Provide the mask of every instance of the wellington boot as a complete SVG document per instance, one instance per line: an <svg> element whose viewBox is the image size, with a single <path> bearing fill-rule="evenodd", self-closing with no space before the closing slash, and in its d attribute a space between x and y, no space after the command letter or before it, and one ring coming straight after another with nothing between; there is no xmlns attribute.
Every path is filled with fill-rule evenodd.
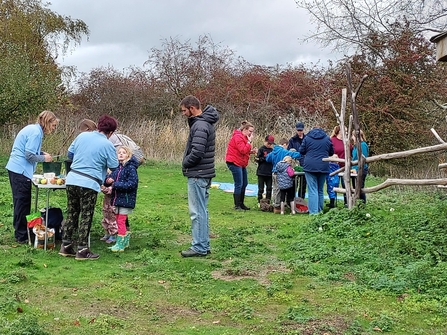
<svg viewBox="0 0 447 335"><path fill-rule="evenodd" d="M112 252L123 252L125 248L124 245L124 243L125 235L117 235L116 244L109 248Z"/></svg>
<svg viewBox="0 0 447 335"><path fill-rule="evenodd" d="M240 209L246 210L250 210L250 207L248 207L243 203L241 203L240 207L242 208Z"/></svg>
<svg viewBox="0 0 447 335"><path fill-rule="evenodd" d="M234 209L237 210L242 210L240 201L241 199L241 195L239 194L233 194L234 202Z"/></svg>
<svg viewBox="0 0 447 335"><path fill-rule="evenodd" d="M284 202L281 202L280 209L281 207L281 215L284 215L285 206Z"/></svg>
<svg viewBox="0 0 447 335"><path fill-rule="evenodd" d="M295 205L295 201L291 201L290 203L291 213L289 214L294 215L296 214L295 208L296 209Z"/></svg>
<svg viewBox="0 0 447 335"><path fill-rule="evenodd" d="M248 207L244 204L245 192L244 190L241 194L240 203L240 207L244 210L250 210L250 207Z"/></svg>
<svg viewBox="0 0 447 335"><path fill-rule="evenodd" d="M329 205L328 203L327 206L329 208L335 208L335 198L331 198L330 201Z"/></svg>
<svg viewBox="0 0 447 335"><path fill-rule="evenodd" d="M127 232L124 238L124 242L123 244L124 248L128 248L130 245L129 240L130 242L130 237L131 233L129 232Z"/></svg>

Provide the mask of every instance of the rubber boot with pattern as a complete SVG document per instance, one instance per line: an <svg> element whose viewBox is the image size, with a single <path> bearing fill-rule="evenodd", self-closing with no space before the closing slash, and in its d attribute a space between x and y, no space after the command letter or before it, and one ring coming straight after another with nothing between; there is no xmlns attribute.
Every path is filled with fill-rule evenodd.
<svg viewBox="0 0 447 335"><path fill-rule="evenodd" d="M125 247L124 246L124 241L125 235L117 235L116 244L109 248L112 252L124 252Z"/></svg>
<svg viewBox="0 0 447 335"><path fill-rule="evenodd" d="M124 238L124 242L123 244L124 248L128 248L130 245L130 234L131 236L130 232L127 232Z"/></svg>

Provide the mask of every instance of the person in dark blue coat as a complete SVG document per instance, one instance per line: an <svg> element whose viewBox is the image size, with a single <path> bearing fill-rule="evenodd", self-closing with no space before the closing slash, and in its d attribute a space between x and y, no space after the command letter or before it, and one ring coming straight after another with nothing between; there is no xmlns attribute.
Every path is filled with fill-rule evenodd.
<svg viewBox="0 0 447 335"><path fill-rule="evenodd" d="M324 200L324 185L329 172L329 162L322 161L322 159L334 155L334 149L331 141L328 135L319 127L316 127L309 131L300 147L300 153L304 156L303 168L308 187L308 206L310 214L317 214L323 210Z"/></svg>

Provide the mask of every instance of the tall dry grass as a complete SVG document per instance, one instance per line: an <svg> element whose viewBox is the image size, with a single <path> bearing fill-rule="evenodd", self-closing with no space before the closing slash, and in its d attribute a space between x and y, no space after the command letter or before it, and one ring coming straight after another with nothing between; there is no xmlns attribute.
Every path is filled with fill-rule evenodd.
<svg viewBox="0 0 447 335"><path fill-rule="evenodd" d="M179 116L169 120L158 121L152 120L118 120L120 125L118 131L127 135L133 139L143 150L147 159L152 160L174 162L180 162L182 158L189 132L189 128L185 117ZM54 155L66 155L68 147L78 134L77 125L81 119L72 117L66 119L62 118L57 130L55 133L45 136L43 142L42 149ZM231 124L224 119L221 119L216 126L216 162L225 162L225 157L226 147L234 130L240 125L238 124ZM8 155L11 149L14 137L24 125L15 125L1 128L0 149L2 155ZM289 127L284 127L283 131L270 132L256 129L255 123L255 138L253 143L257 147L263 145L265 136L272 133L278 140L282 137L289 138L295 133L294 126L295 122Z"/></svg>
<svg viewBox="0 0 447 335"><path fill-rule="evenodd" d="M187 139L189 135L189 129L186 118L180 114L170 119L161 121L149 120L119 120L119 131L131 137L143 150L148 160L172 162L181 162ZM377 162L370 165L370 173L379 176L390 176L394 178L436 178L445 177L445 173L437 168L438 164L446 161L446 155L442 153L432 153L416 157L399 160ZM82 117L72 116L62 117L56 133L45 136L42 149L54 155L66 155L69 146L78 133L77 126ZM293 116L288 117L280 117L272 121L271 125L261 130L254 121L255 133L254 145L259 148L263 144L266 134L272 134L278 142L283 137L288 139L295 134L295 125L297 120ZM233 132L240 125L228 120L222 115L216 126L216 164L225 163L226 148ZM9 155L15 135L25 125L3 125L0 129L0 154ZM302 118L301 121L310 126L320 122L314 118ZM328 135L331 130L327 129ZM311 128L307 127L306 132Z"/></svg>

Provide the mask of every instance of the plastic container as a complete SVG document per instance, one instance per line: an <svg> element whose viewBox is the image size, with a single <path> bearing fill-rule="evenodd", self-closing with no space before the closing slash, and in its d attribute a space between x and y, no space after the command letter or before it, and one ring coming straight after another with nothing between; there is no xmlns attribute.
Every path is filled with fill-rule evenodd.
<svg viewBox="0 0 447 335"><path fill-rule="evenodd" d="M54 249L55 243L55 231L54 229L45 229L45 225L37 225L33 227L33 231L35 236L34 245L34 247L40 249L44 249L45 247L45 230L46 230L47 238L47 249Z"/></svg>
<svg viewBox="0 0 447 335"><path fill-rule="evenodd" d="M48 173L44 173L43 176L44 178L50 180L48 179L52 179L55 178L56 174L53 172L46 172Z"/></svg>
<svg viewBox="0 0 447 335"><path fill-rule="evenodd" d="M55 173L56 176L59 176L61 172L62 164L62 162L44 162L42 163L43 169L43 173L51 173L51 172Z"/></svg>

